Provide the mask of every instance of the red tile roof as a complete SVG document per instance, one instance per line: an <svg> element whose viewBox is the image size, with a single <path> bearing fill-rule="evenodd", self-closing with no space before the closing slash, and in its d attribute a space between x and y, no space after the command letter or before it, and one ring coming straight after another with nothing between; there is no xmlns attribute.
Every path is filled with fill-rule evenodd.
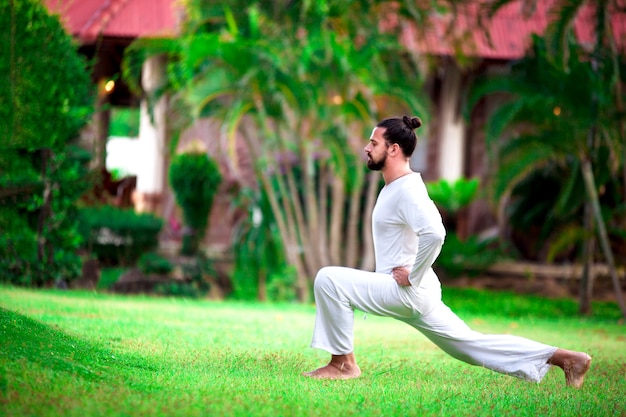
<svg viewBox="0 0 626 417"><path fill-rule="evenodd" d="M446 32L450 26L452 16L433 14L427 26L418 30L414 24L405 26L402 35L402 41L408 48L426 54L452 56L457 49L467 56L497 59L517 59L524 55L531 42L531 34L543 34L548 26L552 0L536 1L536 10L529 16L524 15L521 2L511 3L499 10L490 21L483 21L487 26L491 44L481 30L474 29L479 14L480 0L460 6L461 13L452 25L452 34ZM595 40L594 29L594 11L590 5L580 10L574 24L574 31L580 43L591 48ZM626 13L612 13L610 21L615 38L622 49L626 43Z"/></svg>
<svg viewBox="0 0 626 417"><path fill-rule="evenodd" d="M175 7L176 0L43 0L47 7L52 13L59 14L62 22L68 31L82 43L93 43L101 35L112 37L130 38L145 37L172 37L177 33L180 14L180 10Z"/></svg>
<svg viewBox="0 0 626 417"><path fill-rule="evenodd" d="M502 8L488 23L488 32L491 38L491 45L480 30L473 29L481 0L462 5L451 36L445 33L452 16L433 13L427 27L418 29L412 24L405 27L402 36L403 43L408 47L421 53L433 55L454 55L454 51L461 45L462 52L468 56L498 59L514 59L522 57L530 44L530 33L542 34L547 26L550 7L554 0L536 1L536 11L528 19L522 15L521 3L512 3ZM177 33L182 11L175 6L179 0L43 0L50 11L61 15L61 19L68 31L83 43L93 43L100 36L132 38L142 37L173 36ZM580 13L575 25L575 32L581 42L589 45L593 44L593 10L589 7ZM616 13L611 16L611 24L620 45L626 44L626 14Z"/></svg>

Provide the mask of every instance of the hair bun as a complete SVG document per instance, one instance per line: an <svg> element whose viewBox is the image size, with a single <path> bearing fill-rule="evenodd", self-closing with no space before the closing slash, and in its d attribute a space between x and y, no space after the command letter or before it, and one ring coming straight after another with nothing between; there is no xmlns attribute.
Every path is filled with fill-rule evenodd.
<svg viewBox="0 0 626 417"><path fill-rule="evenodd" d="M421 120L419 117L415 117L403 116L403 121L408 127L412 129L416 129L420 127L422 124Z"/></svg>

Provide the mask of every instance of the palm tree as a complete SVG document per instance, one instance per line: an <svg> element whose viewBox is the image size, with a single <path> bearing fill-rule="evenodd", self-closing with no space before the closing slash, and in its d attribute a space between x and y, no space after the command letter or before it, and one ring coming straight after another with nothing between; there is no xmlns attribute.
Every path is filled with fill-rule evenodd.
<svg viewBox="0 0 626 417"><path fill-rule="evenodd" d="M493 183L494 200L503 204L515 189L532 175L542 171L558 169L567 176L560 196L555 201L555 210L569 206L573 188L581 178L588 201L591 205L604 256L612 271L616 296L622 312L626 317L626 310L615 271L614 261L598 196L595 164L611 168L614 172L619 166L622 147L619 122L620 114L613 105L614 93L606 73L611 71L607 57L599 57L595 60L581 60L585 53L573 43L568 46L570 53L564 65L550 56L545 41L535 36L531 54L513 67L510 76L490 79L478 84L473 92L472 103L486 95L497 92L508 92L512 99L492 114L487 125L487 139L489 148L495 149L497 172ZM515 133L504 142L497 143L507 128L515 128ZM599 155L605 155L605 160L601 161Z"/></svg>
<svg viewBox="0 0 626 417"><path fill-rule="evenodd" d="M221 121L227 149L234 160L235 138L242 137L253 162L254 173L267 198L281 238L287 261L296 269L299 300L308 300L311 281L319 267L332 263L365 268L373 268L370 238L368 216L379 186L379 176L365 172L362 150L372 124L377 119L400 111L420 114L426 118L426 99L421 95L417 67L400 48L395 33L379 34L376 26L379 15L378 2L356 1L349 3L340 1L289 3L290 7L280 8L271 3L216 2L196 0L188 2L188 19L181 40L165 46L171 57L170 82L175 87L174 102L188 109L193 118L210 117ZM348 13L348 7L357 12L358 20Z"/></svg>
<svg viewBox="0 0 626 417"><path fill-rule="evenodd" d="M546 32L551 56L559 56L566 69L572 45L569 40L573 38L574 21L585 18L594 30L595 42L589 55L595 79L603 77L612 84L614 105L618 113L624 115L623 95L621 90L622 80L618 48L611 20L612 16L625 14L624 7L616 0L602 0L591 2L584 0L555 0L547 6L551 21ZM626 308L624 304L605 225L600 216L597 200L593 196L597 191L590 164L583 160L582 170L589 199L586 214L594 217L602 250L610 268L611 277L622 312L626 314ZM518 2L526 17L532 16L537 8L538 0L489 0L482 4L488 18L492 17L500 8ZM589 270L592 260L589 255L585 259L585 271L581 284L580 312L589 314L592 286ZM622 161L626 161L626 146L623 146L626 126L622 116L618 121L616 150L621 156ZM594 238L590 237L585 243L585 253L591 254ZM626 163L622 163L622 187L626 191ZM595 125L588 130L588 140L592 145L596 132ZM600 58L606 66L599 72L597 63ZM593 95L590 99L592 107L596 106L596 99ZM593 222L589 219L584 222L593 229Z"/></svg>

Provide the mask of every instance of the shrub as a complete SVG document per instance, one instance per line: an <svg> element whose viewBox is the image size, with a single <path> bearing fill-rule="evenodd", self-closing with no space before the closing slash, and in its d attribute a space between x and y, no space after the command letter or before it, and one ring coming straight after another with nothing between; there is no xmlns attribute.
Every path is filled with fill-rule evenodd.
<svg viewBox="0 0 626 417"><path fill-rule="evenodd" d="M267 291L268 300L275 302L297 301L296 285L297 275L295 268L291 266L285 266L284 268L276 273L271 274L268 280Z"/></svg>
<svg viewBox="0 0 626 417"><path fill-rule="evenodd" d="M169 173L169 181L174 192L176 201L183 211L184 222L188 229L184 235L181 252L185 255L193 255L197 253L200 243L206 232L210 212L215 194L222 179L217 163L207 155L205 151L196 150L176 155L171 162Z"/></svg>
<svg viewBox="0 0 626 417"><path fill-rule="evenodd" d="M156 253L152 252L148 252L141 255L138 262L138 265L141 271L146 274L158 274L165 275L170 273L173 269L173 265L170 260Z"/></svg>
<svg viewBox="0 0 626 417"><path fill-rule="evenodd" d="M123 209L111 206L102 206L98 207L88 207L80 209L80 228L84 241L84 248L94 253L99 261L104 265L133 265L137 262L141 255L154 249L158 246L158 238L163 222L160 218L148 213L136 213L131 209Z"/></svg>
<svg viewBox="0 0 626 417"><path fill-rule="evenodd" d="M21 285L48 285L55 281L70 280L79 276L82 262L76 252L80 242L76 221L75 202L90 185L86 179L89 154L73 144L92 112L94 87L90 80L86 63L79 55L71 37L65 32L57 17L50 16L40 1L23 0L19 1L0 2L0 26L4 29L0 35L0 206L0 279Z"/></svg>
<svg viewBox="0 0 626 417"><path fill-rule="evenodd" d="M28 285L32 284L32 268L37 265L37 236L28 223L26 217L21 214L15 207L0 207L0 229L3 231L0 234L0 267L1 272L0 280L18 285Z"/></svg>
<svg viewBox="0 0 626 417"><path fill-rule="evenodd" d="M459 210L468 205L475 199L478 191L479 183L478 178L470 179L460 178L455 181L451 182L445 179L441 179L435 182L429 182L426 184L430 198L434 201L441 210L451 215L456 214Z"/></svg>
<svg viewBox="0 0 626 417"><path fill-rule="evenodd" d="M237 196L232 205L238 209L247 211L247 216L238 223L235 229L233 238L234 270L232 275L233 287L232 297L236 299L249 300L258 299L262 301L278 299L284 300L291 297L291 292L295 293L295 289L288 286L295 286L295 271L289 267L286 261L280 236L267 194L262 190L255 190L245 188Z"/></svg>
<svg viewBox="0 0 626 417"><path fill-rule="evenodd" d="M428 182L426 185L430 198L435 202L441 213L444 224L449 232L457 232L459 212L473 202L477 196L479 184L478 178L470 179L460 178L452 182L445 179L441 179L435 182Z"/></svg>
<svg viewBox="0 0 626 417"><path fill-rule="evenodd" d="M484 272L494 263L504 258L503 251L498 247L497 238L481 239L475 235L471 236L464 240L460 240L455 233L448 233L444 245L440 254L435 263L435 267L445 276L449 278L455 278L463 275L470 276L477 276Z"/></svg>
<svg viewBox="0 0 626 417"><path fill-rule="evenodd" d="M207 294L210 289L210 284L205 277L208 276L214 276L216 272L212 261L208 258L202 255L198 255L189 263L185 263L182 265L184 281L171 281L155 285L154 291L156 294L197 298L201 297Z"/></svg>
<svg viewBox="0 0 626 417"><path fill-rule="evenodd" d="M478 195L479 187L479 182L477 178L471 179L460 178L452 182L444 179L426 184L430 196L441 212L443 221L447 231L445 243L439 256L436 261L435 266L442 275L453 278L463 275L474 276L486 271L488 267L503 257L503 252L500 248L496 238L482 239L475 235L473 235L461 240L457 227L459 212L473 202Z"/></svg>
<svg viewBox="0 0 626 417"><path fill-rule="evenodd" d="M126 268L116 267L112 267L110 268L102 268L100 272L100 278L98 282L97 288L107 290L111 288L119 279L124 272L126 272Z"/></svg>

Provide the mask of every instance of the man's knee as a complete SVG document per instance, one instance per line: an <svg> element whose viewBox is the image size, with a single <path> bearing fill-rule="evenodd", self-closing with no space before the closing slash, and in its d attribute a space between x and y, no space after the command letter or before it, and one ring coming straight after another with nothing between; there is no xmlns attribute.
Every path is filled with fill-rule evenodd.
<svg viewBox="0 0 626 417"><path fill-rule="evenodd" d="M318 272L315 278L314 283L314 291L317 292L328 289L334 287L332 280L333 274L333 267L322 267Z"/></svg>

